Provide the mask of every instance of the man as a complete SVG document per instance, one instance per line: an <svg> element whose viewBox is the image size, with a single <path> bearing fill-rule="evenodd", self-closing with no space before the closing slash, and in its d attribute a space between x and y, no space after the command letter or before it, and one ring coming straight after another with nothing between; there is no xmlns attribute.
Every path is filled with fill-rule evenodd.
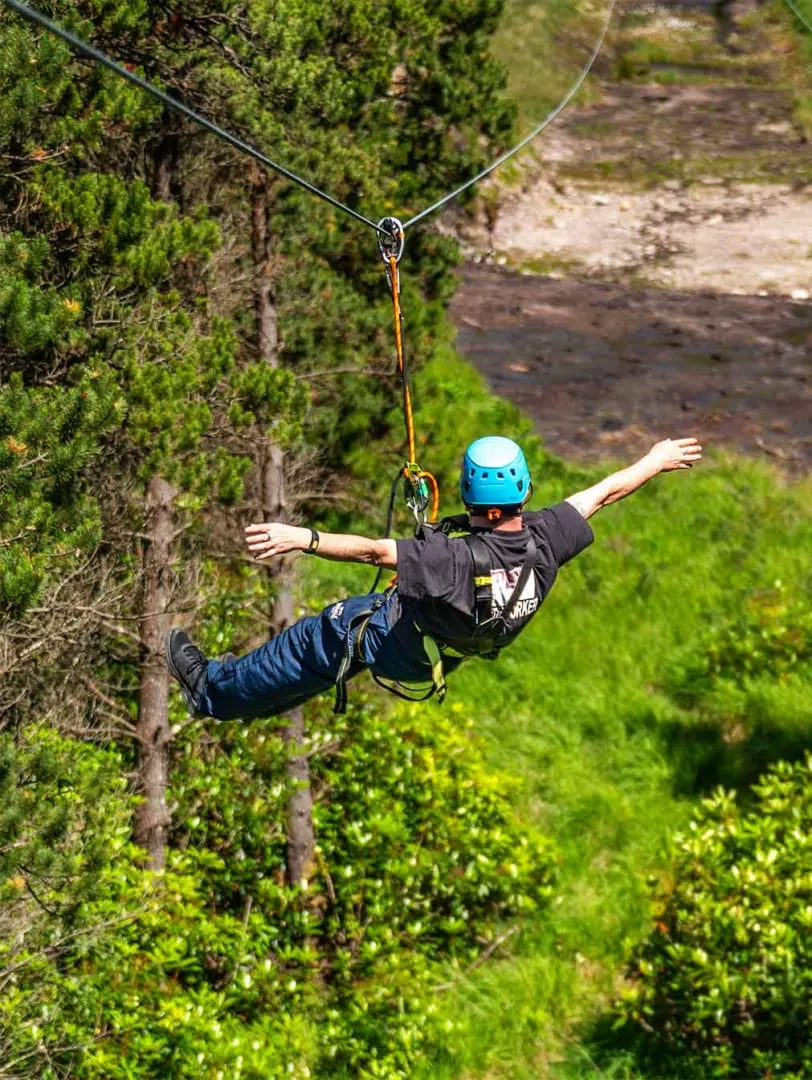
<svg viewBox="0 0 812 1080"><path fill-rule="evenodd" d="M702 449L695 438L659 441L643 459L552 507L531 513L523 509L533 489L524 454L515 442L498 436L479 439L467 448L462 465L459 490L470 515L418 529L414 538L376 540L354 535L330 534L280 523L252 524L245 529L248 547L258 561L298 550L334 560L367 564L397 571L396 585L383 593L349 598L297 623L241 659L208 660L181 629L172 630L167 640L167 664L180 684L190 712L223 720L269 717L287 711L338 684L341 705L345 681L367 667L377 679L394 681L396 692L409 684L428 684L426 695L445 690L445 676L470 656L494 657L514 640L535 615L553 585L559 568L590 545L594 537L588 520L603 507L629 495L661 472L690 468L701 459ZM460 528L465 535L449 535Z"/></svg>

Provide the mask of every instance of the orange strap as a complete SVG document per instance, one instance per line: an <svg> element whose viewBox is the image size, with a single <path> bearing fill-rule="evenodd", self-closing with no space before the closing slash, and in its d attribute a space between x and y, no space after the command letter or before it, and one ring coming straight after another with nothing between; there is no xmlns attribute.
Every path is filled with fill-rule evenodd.
<svg viewBox="0 0 812 1080"><path fill-rule="evenodd" d="M407 440L408 461L403 470L404 477L414 484L416 480L425 480L431 493L429 521L436 522L439 509L439 485L432 474L419 468L416 463L416 443L413 411L405 355L403 336L403 317L400 302L400 282L397 256L391 252L388 257L389 265L389 282L391 287L393 307L395 338L398 368L401 375L403 395L403 409Z"/></svg>
<svg viewBox="0 0 812 1080"><path fill-rule="evenodd" d="M398 263L395 254L390 254L389 259L389 276L392 294L395 338L398 366L402 381L404 418L406 426L408 460L413 463L416 458L415 433L411 398L406 367L403 339L403 318L400 303L400 285Z"/></svg>
<svg viewBox="0 0 812 1080"><path fill-rule="evenodd" d="M421 470L419 476L425 479L429 485L431 492L431 502L429 514L429 523L435 523L438 519L440 494L439 489L439 485L435 477L429 472Z"/></svg>

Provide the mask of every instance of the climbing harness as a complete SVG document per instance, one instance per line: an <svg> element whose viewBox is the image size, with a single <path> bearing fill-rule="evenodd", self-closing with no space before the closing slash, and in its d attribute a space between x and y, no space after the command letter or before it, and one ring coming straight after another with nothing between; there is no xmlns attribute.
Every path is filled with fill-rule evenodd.
<svg viewBox="0 0 812 1080"><path fill-rule="evenodd" d="M361 652L364 636L372 618L389 598L396 587L394 580L384 592L376 594L368 607L356 615L349 624L345 645L345 649L336 678L334 713L343 715L346 711L348 698L346 682L364 666ZM432 683L426 687L409 686L397 680L391 680L370 672L375 682L387 691L404 700L418 702L426 700L436 693L441 703L445 695L446 688L441 657L436 642L428 635L423 634L423 645L432 666Z"/></svg>
<svg viewBox="0 0 812 1080"><path fill-rule="evenodd" d="M476 656L486 659L495 659L501 650L511 643L521 631L512 629L509 625L509 621L532 573L537 554L537 545L530 534L524 560L513 590L502 608L494 613L492 575L489 549L477 533L469 533L462 537L472 553L474 569L475 609L475 628L470 636L463 638L447 638L438 643L440 651L446 655L458 657ZM460 518L454 517L444 521L459 524Z"/></svg>
<svg viewBox="0 0 812 1080"><path fill-rule="evenodd" d="M502 608L494 612L491 556L487 546L478 534L471 533L468 515L456 515L444 519L438 524L425 526L448 534L465 532L460 537L470 549L473 561L473 579L475 598L475 624L471 634L463 638L435 637L415 622L415 626L420 634L424 651L431 667L431 681L428 685L414 686L371 673L376 683L397 697L414 702L424 701L436 695L440 704L444 700L447 689L444 667L445 658L463 661L473 656L489 660L495 660L502 650L513 642L523 630L510 627L509 622L531 575L537 555L537 547L533 537L529 536L523 564L511 593ZM396 586L394 580L384 592L375 595L369 606L355 616L349 626L343 656L336 679L335 713L344 714L347 706L347 682L364 664L360 654L364 636L372 618L388 600Z"/></svg>

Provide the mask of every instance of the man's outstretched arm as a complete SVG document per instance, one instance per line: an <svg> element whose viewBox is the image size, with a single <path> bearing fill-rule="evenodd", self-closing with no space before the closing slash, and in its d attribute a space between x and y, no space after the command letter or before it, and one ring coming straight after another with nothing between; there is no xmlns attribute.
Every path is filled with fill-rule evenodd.
<svg viewBox="0 0 812 1080"><path fill-rule="evenodd" d="M695 438L659 441L646 455L634 464L607 477L592 487L571 496L565 500L572 505L587 519L602 508L631 494L652 478L662 472L690 468L701 459L702 448Z"/></svg>
<svg viewBox="0 0 812 1080"><path fill-rule="evenodd" d="M397 550L395 539L373 539L351 534L335 534L324 532L319 534L319 543L316 555L335 561L360 563L395 570L397 563ZM310 547L312 536L311 529L279 523L250 524L245 530L247 546L257 560L296 551L305 551Z"/></svg>

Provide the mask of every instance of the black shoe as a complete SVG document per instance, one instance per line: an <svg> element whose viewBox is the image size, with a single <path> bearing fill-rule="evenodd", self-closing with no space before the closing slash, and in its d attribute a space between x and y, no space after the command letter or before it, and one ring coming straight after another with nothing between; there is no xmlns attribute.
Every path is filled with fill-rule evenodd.
<svg viewBox="0 0 812 1080"><path fill-rule="evenodd" d="M183 696L190 713L194 716L203 715L198 708L206 686L207 678L207 658L193 643L184 630L174 629L167 635L165 654L168 668L180 684Z"/></svg>

